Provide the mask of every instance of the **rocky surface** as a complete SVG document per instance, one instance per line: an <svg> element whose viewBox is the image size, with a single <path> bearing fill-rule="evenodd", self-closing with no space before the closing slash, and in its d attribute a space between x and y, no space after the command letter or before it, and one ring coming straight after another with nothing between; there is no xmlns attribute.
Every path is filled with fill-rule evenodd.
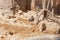
<svg viewBox="0 0 60 40"><path fill-rule="evenodd" d="M28 0L28 2L27 2L27 0L23 0L22 2L21 0L15 0L18 3L18 5L16 3L17 7L19 6L22 6L15 10L13 10L17 12L15 14L13 14L13 11L11 10L11 8L14 9L12 8L12 3L11 2L12 0L10 0L8 1L8 0L6 0L4 1L4 0L0 0L0 40L60 40L60 18L56 18L51 16L49 13L53 13L49 10L48 9L43 9L41 5L42 5L41 0L39 0L38 1L37 0L35 1L35 0L32 1L35 2L35 4L34 3L32 4L33 5L32 8L33 8L30 12L28 9L30 9L31 6L31 4L29 4L28 2L30 1ZM28 12L23 12L23 10ZM22 10L19 9L19 8L21 8ZM37 7L37 8L34 8L34 7ZM33 10L33 9L36 9L36 10ZM19 3L18 1L20 1ZM26 7L28 7L26 8ZM39 8L39 7L41 7ZM57 15L59 17L59 16ZM47 1L47 0L46 1ZM26 3L27 2L27 3ZM4 4L3 3L4 3ZM22 3L22 4L21 4ZM24 3L25 3L25 4ZM28 3L28 4L27 4ZM3 4L3 5L2 4ZM9 5L8 5L9 4ZM28 4L29 4L29 5ZM54 4L55 5L55 4ZM26 10L27 9L27 10ZM57 22L58 21L58 22Z"/></svg>
<svg viewBox="0 0 60 40"><path fill-rule="evenodd" d="M38 25L36 25L35 21L36 22L34 17L34 21L31 21L29 20L31 18L31 16L36 17L36 14L37 12L34 11L29 11L26 14L25 12L19 11L18 14L16 13L16 15L8 15L7 17L6 14L3 15L1 14L1 16L0 16L0 40L60 40L59 38L60 38L58 34L59 34L60 31L59 29L60 29L60 25L57 23L50 20L50 22L48 20L45 19L45 20L42 20L38 23ZM21 12L21 15L19 15L20 13ZM32 15L32 13L34 14ZM25 13L25 14L24 14ZM6 16L6 17L5 16ZM42 17L43 18L43 17Z"/></svg>

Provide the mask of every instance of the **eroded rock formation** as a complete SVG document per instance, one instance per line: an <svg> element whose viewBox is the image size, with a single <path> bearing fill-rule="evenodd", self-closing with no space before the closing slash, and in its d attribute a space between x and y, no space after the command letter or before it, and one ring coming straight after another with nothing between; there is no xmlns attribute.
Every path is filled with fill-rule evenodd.
<svg viewBox="0 0 60 40"><path fill-rule="evenodd" d="M0 0L0 40L46 40L44 39L49 40L60 40L60 17L57 15L59 18L57 18L55 17L58 12L59 15L60 11L59 13L60 8L59 4L60 6L60 0L52 0L54 1L50 0L51 1L47 0L43 1L45 0Z"/></svg>

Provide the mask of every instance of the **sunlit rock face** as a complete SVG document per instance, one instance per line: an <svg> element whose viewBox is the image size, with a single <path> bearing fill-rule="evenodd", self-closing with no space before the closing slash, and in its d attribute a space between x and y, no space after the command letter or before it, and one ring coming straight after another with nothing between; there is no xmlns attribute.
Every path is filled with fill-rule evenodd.
<svg viewBox="0 0 60 40"><path fill-rule="evenodd" d="M12 8L12 0L0 0L0 14L4 13L2 14L8 14L8 15L13 12L9 9Z"/></svg>
<svg viewBox="0 0 60 40"><path fill-rule="evenodd" d="M12 0L0 0L0 8L4 8L5 9L13 7L12 6Z"/></svg>

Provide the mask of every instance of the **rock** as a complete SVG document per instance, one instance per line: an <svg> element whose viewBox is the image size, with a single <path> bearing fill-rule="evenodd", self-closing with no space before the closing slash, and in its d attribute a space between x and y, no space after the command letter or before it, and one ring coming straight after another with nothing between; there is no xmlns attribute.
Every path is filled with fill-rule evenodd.
<svg viewBox="0 0 60 40"><path fill-rule="evenodd" d="M29 21L34 21L34 17L32 15L30 19L29 17Z"/></svg>
<svg viewBox="0 0 60 40"><path fill-rule="evenodd" d="M46 26L44 22L42 25L42 32L46 30Z"/></svg>

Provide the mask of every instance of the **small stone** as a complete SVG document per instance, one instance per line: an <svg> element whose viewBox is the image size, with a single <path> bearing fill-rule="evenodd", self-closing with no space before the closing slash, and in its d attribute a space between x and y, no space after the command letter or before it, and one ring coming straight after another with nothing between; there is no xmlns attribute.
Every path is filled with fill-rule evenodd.
<svg viewBox="0 0 60 40"><path fill-rule="evenodd" d="M60 30L59 28L58 34L60 34Z"/></svg>
<svg viewBox="0 0 60 40"><path fill-rule="evenodd" d="M10 36L11 35L15 34L13 32L9 32Z"/></svg>
<svg viewBox="0 0 60 40"><path fill-rule="evenodd" d="M3 36L0 38L5 38Z"/></svg>
<svg viewBox="0 0 60 40"><path fill-rule="evenodd" d="M42 32L46 30L46 26L44 22L42 25Z"/></svg>
<svg viewBox="0 0 60 40"><path fill-rule="evenodd" d="M29 21L34 21L34 17L32 15L30 19L29 17Z"/></svg>

